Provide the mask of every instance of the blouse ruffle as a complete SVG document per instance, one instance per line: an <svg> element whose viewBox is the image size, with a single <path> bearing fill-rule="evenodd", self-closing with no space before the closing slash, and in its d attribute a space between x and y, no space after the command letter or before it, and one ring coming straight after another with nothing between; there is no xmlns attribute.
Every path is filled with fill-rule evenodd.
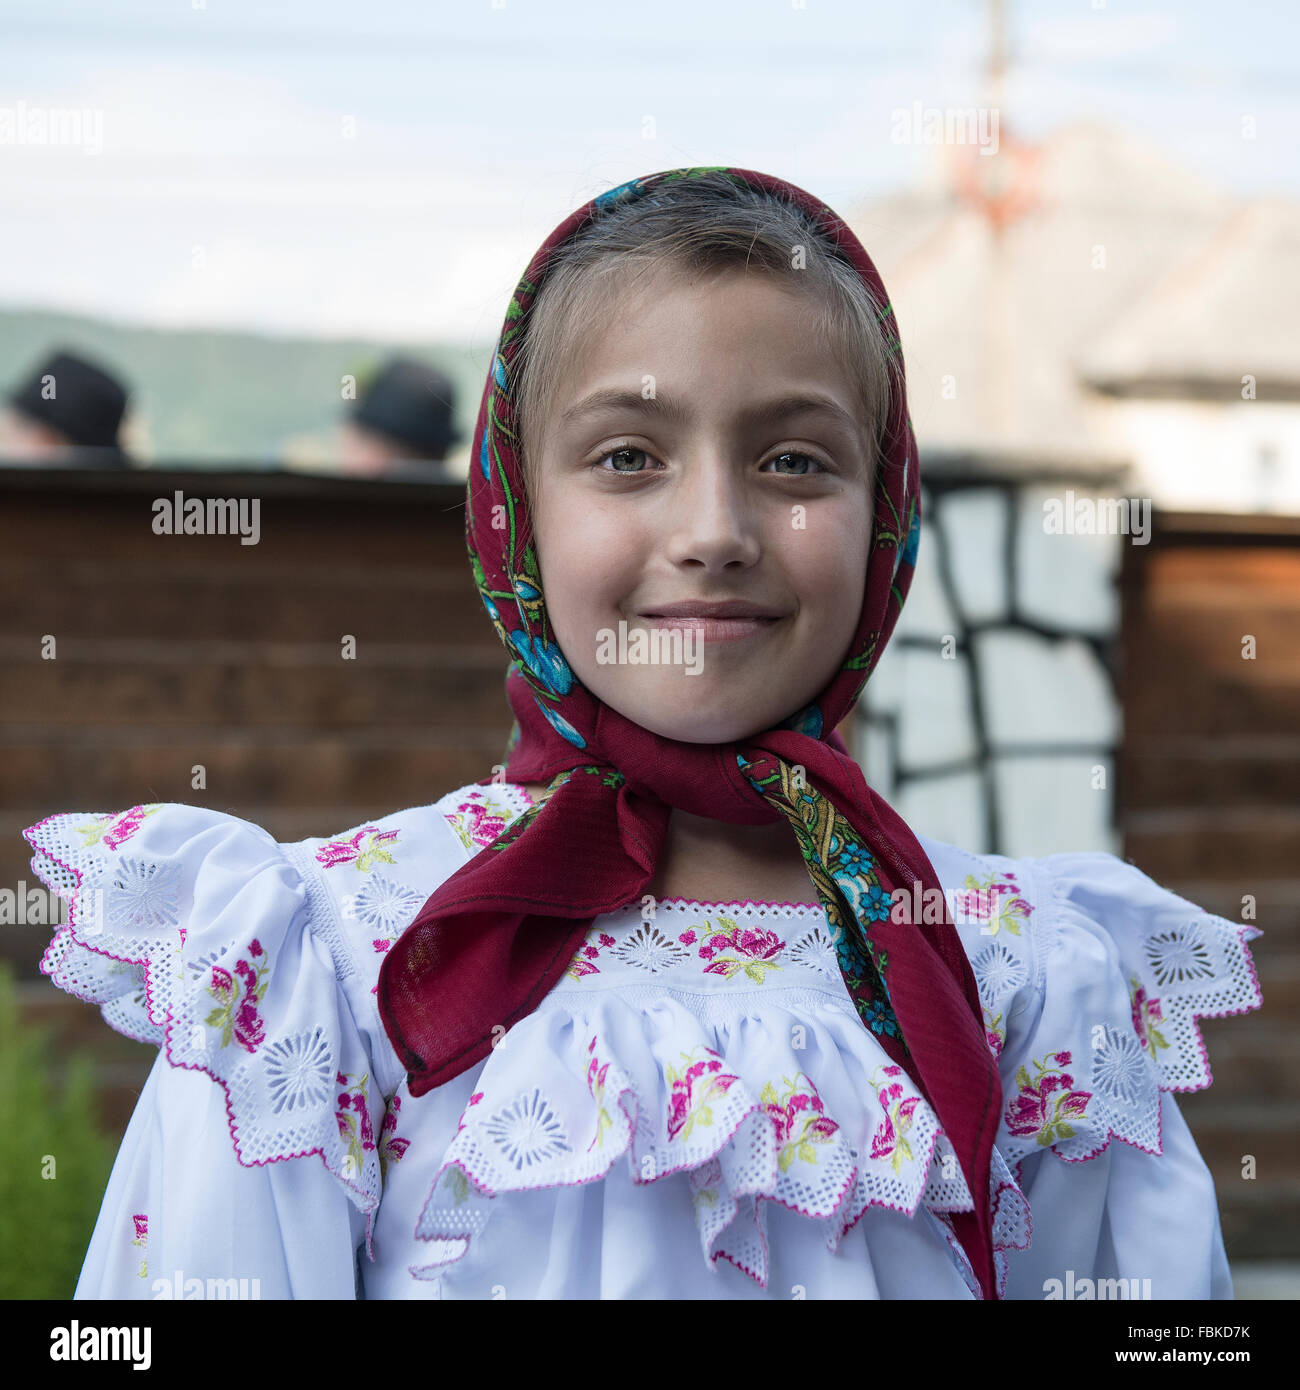
<svg viewBox="0 0 1300 1390"><path fill-rule="evenodd" d="M912 1216L922 1204L938 1218L974 1207L956 1155L927 1102L860 1021L838 976L824 923L803 933L783 931L804 958L822 961L826 978L747 991L678 992L679 980L636 985L623 974L607 989L580 978L555 987L539 1010L513 1026L488 1056L415 1226L431 1257L411 1273L430 1279L464 1258L503 1197L600 1181L621 1163L633 1183L687 1182L705 1265L725 1259L766 1289L770 1270L767 1205L774 1202L806 1219L832 1254L872 1205ZM987 1198L995 1210L996 1249L1028 1241L1028 1207L1007 1165L995 1150ZM637 953L643 928L631 911L606 916L592 934ZM660 939L675 914L683 930L691 917L663 903L656 916ZM975 1297L979 1292L968 1266L962 1272Z"/></svg>
<svg viewBox="0 0 1300 1390"><path fill-rule="evenodd" d="M123 1035L159 1046L171 1067L203 1072L222 1086L234 1155L247 1168L316 1154L358 1210L366 1215L367 1248L382 1189L380 1154L374 1139L384 1122L384 1097L374 1083L370 1049L339 982L355 968L330 953L338 932L315 928L320 892L264 829L227 814L183 804L145 804L120 813L54 814L23 832L34 851L31 870L70 904L69 923L56 931L39 967L58 987L99 1007L106 1022Z"/></svg>

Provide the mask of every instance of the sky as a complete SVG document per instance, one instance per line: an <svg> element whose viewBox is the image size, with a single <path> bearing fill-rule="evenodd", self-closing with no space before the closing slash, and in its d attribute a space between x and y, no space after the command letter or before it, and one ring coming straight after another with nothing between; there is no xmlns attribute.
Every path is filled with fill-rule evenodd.
<svg viewBox="0 0 1300 1390"><path fill-rule="evenodd" d="M600 191L640 174L681 165L727 163L780 174L840 209L920 182L935 151L890 140L893 111L987 105L988 0L664 0L653 5L572 0L311 0L0 0L0 308L50 308L163 327L218 327L307 336L357 335L397 342L490 340L527 258L564 215ZM1296 197L1300 178L1300 6L1287 0L1230 6L1199 0L1152 6L1115 0L1006 0L1010 66L1000 110L1002 126L1033 139L1075 119L1106 120L1137 131L1172 158L1240 196ZM54 108L85 114L79 143L41 144L22 123Z"/></svg>

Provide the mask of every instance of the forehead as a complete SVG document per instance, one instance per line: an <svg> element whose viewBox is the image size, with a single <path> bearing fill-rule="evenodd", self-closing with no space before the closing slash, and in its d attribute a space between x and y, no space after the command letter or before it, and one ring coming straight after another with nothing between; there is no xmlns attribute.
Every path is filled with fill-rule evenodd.
<svg viewBox="0 0 1300 1390"><path fill-rule="evenodd" d="M622 386L671 388L678 399L705 398L720 392L770 391L793 379L818 381L855 395L841 345L828 330L827 305L816 292L764 273L737 268L694 275L675 267L654 266L629 275L608 274L584 306L581 323L572 325L555 366L552 418L557 421L574 402L615 377Z"/></svg>

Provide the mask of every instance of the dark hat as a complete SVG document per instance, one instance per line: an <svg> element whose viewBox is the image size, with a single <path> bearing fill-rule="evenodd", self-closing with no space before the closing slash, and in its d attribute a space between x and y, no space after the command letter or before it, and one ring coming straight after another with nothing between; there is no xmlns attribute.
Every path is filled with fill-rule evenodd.
<svg viewBox="0 0 1300 1390"><path fill-rule="evenodd" d="M53 354L8 396L9 403L31 419L57 430L77 447L102 451L100 462L110 466L129 467L129 460L118 444L118 435L127 400L127 391L120 382L108 372L79 355L60 351ZM52 378L53 391L47 395L44 385L46 377Z"/></svg>
<svg viewBox="0 0 1300 1390"><path fill-rule="evenodd" d="M451 425L455 396L451 380L436 368L411 358L395 357L388 360L370 382L350 415L352 422L399 441L414 450L417 457L440 458L449 446L464 437Z"/></svg>

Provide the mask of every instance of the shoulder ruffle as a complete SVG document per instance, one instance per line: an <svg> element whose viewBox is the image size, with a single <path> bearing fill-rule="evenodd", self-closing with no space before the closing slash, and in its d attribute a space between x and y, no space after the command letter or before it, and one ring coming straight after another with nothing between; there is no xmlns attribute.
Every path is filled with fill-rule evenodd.
<svg viewBox="0 0 1300 1390"><path fill-rule="evenodd" d="M317 932L311 901L319 891L302 856L294 858L262 828L227 814L182 803L136 805L123 813L66 813L51 816L22 832L33 848L32 870L70 904L69 924L57 930L39 967L60 989L99 1006L106 1023L124 1035L160 1046L170 1066L204 1072L223 1087L234 1150L241 1165L252 1166L317 1154L367 1219L367 1242L382 1188L382 1154L374 1136L387 1136L383 1097L374 1081L371 1053L341 985L353 964L337 954L330 923Z"/></svg>
<svg viewBox="0 0 1300 1390"><path fill-rule="evenodd" d="M521 791L511 786L487 787L469 785L449 792L437 802L397 811L332 836L307 839L282 847L292 864L300 866L308 891L313 929L329 946L368 1037L384 1097L392 1098L406 1074L382 1026L375 998L384 957L441 884L501 833L527 803Z"/></svg>
<svg viewBox="0 0 1300 1390"><path fill-rule="evenodd" d="M551 993L542 1008L514 1025L489 1055L432 1184L414 1233L429 1245L430 1263L410 1268L415 1277L435 1278L464 1257L502 1199L512 1203L531 1191L599 1182L620 1162L635 1184L688 1182L704 1262L711 1267L724 1258L766 1288L770 1269L765 1206L773 1201L808 1219L832 1252L872 1205L913 1215L923 1203L944 1227L974 1296L980 1295L946 1217L974 1206L955 1153L924 1099L852 1012L830 989L762 998L692 999L690 1008L655 984L584 994L564 982ZM987 1200L994 1213L995 1249L1028 1247L1028 1205L1002 1156L994 1151ZM738 1021L726 1059L711 1046L706 1022Z"/></svg>
<svg viewBox="0 0 1300 1390"><path fill-rule="evenodd" d="M1216 916L1160 886L1139 869L1107 852L1080 852L1020 861L1037 874L1039 901L1029 933L986 946L1002 956L975 964L986 1004L996 1009L998 981L1006 988L1030 976L1033 984L1009 1018L999 1060L1004 1084L1004 1111L997 1145L1010 1162L1049 1146L1062 1160L1082 1161L1095 1157L1116 1137L1151 1154L1162 1154L1160 1092L1204 1089L1213 1080L1196 1020L1244 1013L1262 1006L1262 996L1247 943L1261 934L1257 928ZM1023 951L1032 942L1032 960Z"/></svg>

